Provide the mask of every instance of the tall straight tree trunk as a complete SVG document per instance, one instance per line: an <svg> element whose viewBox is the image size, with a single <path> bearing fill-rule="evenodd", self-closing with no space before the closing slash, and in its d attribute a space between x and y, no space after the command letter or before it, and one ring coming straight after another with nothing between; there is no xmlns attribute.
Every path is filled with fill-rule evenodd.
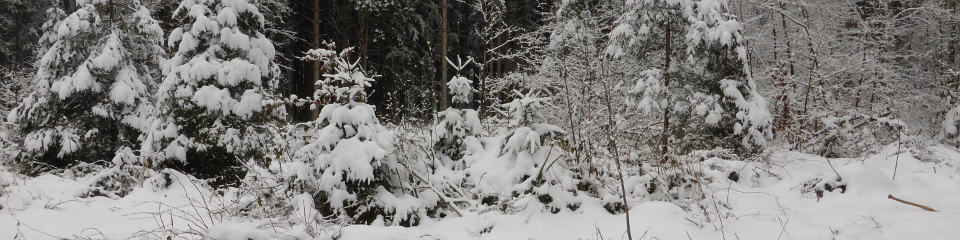
<svg viewBox="0 0 960 240"><path fill-rule="evenodd" d="M447 68L447 62L446 64L448 42L447 31L448 20L447 13L447 0L441 0L441 57L440 61L441 65L441 109L446 109L449 107L448 98L448 91L447 86L444 82L448 81Z"/></svg>
<svg viewBox="0 0 960 240"><path fill-rule="evenodd" d="M950 28L951 32L946 35L951 39L949 43L947 61L949 67L954 67L960 65L960 24L954 24ZM948 98L948 91L955 91L956 89L957 83L960 83L960 75L947 80L950 86L944 88L943 98ZM954 14L960 13L960 0L947 0L947 8L955 13ZM945 100L945 103L949 104L947 108L951 108L957 103L957 99L951 97L949 100Z"/></svg>
<svg viewBox="0 0 960 240"><path fill-rule="evenodd" d="M313 5L312 28L313 26L312 45L313 49L321 48L320 37L320 0L313 0ZM311 97L316 90L315 82L320 79L321 75L320 62L318 61L312 61L313 78L308 81L311 95ZM316 119L318 115L319 105L310 109L310 119L312 120ZM314 104L318 104L318 99L314 99Z"/></svg>
<svg viewBox="0 0 960 240"><path fill-rule="evenodd" d="M782 1L779 6L781 10L780 14L781 16L781 22L783 30L784 39L786 44L786 48L785 49L788 61L791 76L795 74L794 62L790 37L789 36L789 30L786 23L786 17L783 11L784 5Z"/></svg>
<svg viewBox="0 0 960 240"><path fill-rule="evenodd" d="M949 43L948 56L948 63L955 67L957 63L960 63L960 24L955 24L951 27L952 31L948 35L951 39ZM947 0L947 9L954 12L954 14L960 13L960 0Z"/></svg>
<svg viewBox="0 0 960 240"><path fill-rule="evenodd" d="M666 96L668 102L663 114L663 128L660 141L662 156L662 162L665 163L669 162L668 152L670 120L671 105L669 102L670 74L669 74L671 63L671 56L672 52L671 43L671 27L669 19L666 24L665 39L665 52L664 75L664 86L667 90L668 97Z"/></svg>
<svg viewBox="0 0 960 240"><path fill-rule="evenodd" d="M76 1L74 0L63 0L61 1L62 7L62 11L63 9L66 14L69 14L76 10Z"/></svg>
<svg viewBox="0 0 960 240"><path fill-rule="evenodd" d="M361 27L361 37L360 35L361 41L361 62L362 66L367 66L368 53L370 40L369 39L369 22L371 18L369 17L370 13L367 9L363 9L361 15L360 19Z"/></svg>

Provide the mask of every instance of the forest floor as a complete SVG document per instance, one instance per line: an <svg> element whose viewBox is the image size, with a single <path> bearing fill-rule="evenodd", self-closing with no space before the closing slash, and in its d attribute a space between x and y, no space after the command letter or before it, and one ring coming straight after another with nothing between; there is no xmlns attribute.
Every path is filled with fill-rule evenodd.
<svg viewBox="0 0 960 240"><path fill-rule="evenodd" d="M921 151L901 149L894 143L866 157L829 159L812 155L786 151L774 152L767 163L711 160L712 164L741 170L737 182L724 179L704 185L707 201L724 207L702 209L685 207L668 202L634 200L631 204L631 225L634 239L920 239L960 239L960 153L948 147L934 146ZM306 236L296 227L284 227L280 218L231 217L216 209L231 200L191 183L186 175L175 175L171 186L160 190L147 183L122 198L93 197L77 198L78 190L88 185L88 177L73 178L49 175L28 178L0 168L0 239L164 239L176 232L172 239L301 239ZM568 211L552 214L539 210L527 210L508 215L493 211L464 209L464 217L451 217L441 220L425 220L417 227L382 226L383 224L320 227L340 239L627 239L623 215L609 214L598 200L585 198L582 207L573 212ZM887 198L890 194L904 200L924 205L936 210L932 212ZM824 188L826 184L846 186L845 190L824 191L821 199L813 191ZM843 181L834 181L839 173ZM703 215L712 216L708 222Z"/></svg>

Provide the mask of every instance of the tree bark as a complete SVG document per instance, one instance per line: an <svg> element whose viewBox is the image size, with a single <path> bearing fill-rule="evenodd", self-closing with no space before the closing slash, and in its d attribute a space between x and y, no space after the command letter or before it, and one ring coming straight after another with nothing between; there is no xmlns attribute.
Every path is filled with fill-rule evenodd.
<svg viewBox="0 0 960 240"><path fill-rule="evenodd" d="M448 23L447 8L447 0L441 0L441 57L440 61L441 71L441 78L440 82L441 88L441 110L449 108L448 95L448 91L446 83L449 79L448 78L448 72L446 60L447 56L448 39L447 34L448 29L447 27Z"/></svg>
<svg viewBox="0 0 960 240"><path fill-rule="evenodd" d="M663 114L663 128L660 141L662 157L662 162L665 163L669 162L668 150L669 138L670 119L671 105L669 100L670 76L669 71L671 64L671 56L672 52L671 43L671 28L669 19L666 24L665 41L665 60L663 73L664 79L664 87L667 91L666 95L667 101L666 107Z"/></svg>
<svg viewBox="0 0 960 240"><path fill-rule="evenodd" d="M315 49L320 48L320 12L320 0L313 0L313 7L312 26L313 30L312 39L312 48ZM320 62L318 61L313 61L312 65L313 77L308 81L311 95L311 97L316 90L315 82L320 79L321 75ZM310 107L310 119L313 120L317 118L320 106ZM314 99L314 104L319 104L318 100Z"/></svg>
<svg viewBox="0 0 960 240"><path fill-rule="evenodd" d="M62 10L64 10L65 14L69 15L70 14L77 10L77 1L75 0L63 0L61 1L62 5Z"/></svg>

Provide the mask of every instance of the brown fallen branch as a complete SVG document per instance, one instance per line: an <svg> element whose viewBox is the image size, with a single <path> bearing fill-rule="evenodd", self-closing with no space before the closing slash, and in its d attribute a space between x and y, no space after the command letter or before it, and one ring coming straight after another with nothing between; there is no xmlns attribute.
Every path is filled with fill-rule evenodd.
<svg viewBox="0 0 960 240"><path fill-rule="evenodd" d="M924 205L919 204L900 199L896 197L891 194L888 194L888 198L899 202L902 203L913 206L929 211L933 212L937 212L936 210Z"/></svg>

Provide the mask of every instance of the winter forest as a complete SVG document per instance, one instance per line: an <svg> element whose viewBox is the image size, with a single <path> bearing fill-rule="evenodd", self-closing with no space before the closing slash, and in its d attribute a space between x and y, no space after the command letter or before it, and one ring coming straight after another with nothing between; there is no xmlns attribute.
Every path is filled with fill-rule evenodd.
<svg viewBox="0 0 960 240"><path fill-rule="evenodd" d="M0 0L0 219L0 239L214 239L218 240L369 239L616 239L960 239L960 0Z"/></svg>

